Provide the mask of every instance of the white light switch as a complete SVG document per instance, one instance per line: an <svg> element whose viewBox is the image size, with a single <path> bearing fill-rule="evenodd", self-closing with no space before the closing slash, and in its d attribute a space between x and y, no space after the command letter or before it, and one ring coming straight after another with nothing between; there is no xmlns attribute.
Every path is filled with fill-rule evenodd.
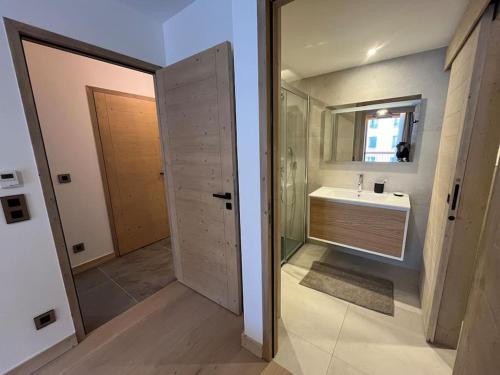
<svg viewBox="0 0 500 375"><path fill-rule="evenodd" d="M0 187L3 189L14 188L22 186L22 177L20 172L15 170L3 170L5 171L0 171Z"/></svg>

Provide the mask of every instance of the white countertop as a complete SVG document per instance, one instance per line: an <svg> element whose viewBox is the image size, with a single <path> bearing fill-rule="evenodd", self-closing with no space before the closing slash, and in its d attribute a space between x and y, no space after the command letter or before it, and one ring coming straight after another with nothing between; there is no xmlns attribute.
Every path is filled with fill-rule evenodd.
<svg viewBox="0 0 500 375"><path fill-rule="evenodd" d="M352 189L328 187L322 187L309 194L309 197L320 198L328 200L360 205L370 206L405 211L410 211L410 202L408 194L405 194L401 197L395 196L392 192L376 193L364 190L359 193L356 189Z"/></svg>

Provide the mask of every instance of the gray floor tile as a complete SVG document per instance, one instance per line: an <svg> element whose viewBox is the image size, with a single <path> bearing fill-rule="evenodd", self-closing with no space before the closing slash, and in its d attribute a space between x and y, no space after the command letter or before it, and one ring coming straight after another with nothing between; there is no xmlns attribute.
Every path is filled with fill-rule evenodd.
<svg viewBox="0 0 500 375"><path fill-rule="evenodd" d="M136 251L106 264L100 267L104 273L115 281L130 294L139 301L148 297L175 280L171 251L162 245L158 243Z"/></svg>
<svg viewBox="0 0 500 375"><path fill-rule="evenodd" d="M100 285L109 280L98 268L94 268L89 270L85 271L74 276L75 285L78 294L87 292L91 289L99 285Z"/></svg>
<svg viewBox="0 0 500 375"><path fill-rule="evenodd" d="M133 299L111 280L109 280L99 285L94 287L87 292L79 294L80 305L86 331L89 332L95 329L128 309L136 303Z"/></svg>
<svg viewBox="0 0 500 375"><path fill-rule="evenodd" d="M96 268L84 272L75 276L75 282L87 333L123 312L137 302L145 299L175 280L171 250L168 246L170 242L166 239L147 246L121 257L112 260Z"/></svg>

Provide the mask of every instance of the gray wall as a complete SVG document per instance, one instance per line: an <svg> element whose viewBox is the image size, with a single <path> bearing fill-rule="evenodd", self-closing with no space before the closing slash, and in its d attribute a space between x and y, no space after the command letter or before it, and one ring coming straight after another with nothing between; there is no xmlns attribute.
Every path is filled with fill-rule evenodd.
<svg viewBox="0 0 500 375"><path fill-rule="evenodd" d="M423 101L421 121L415 128L417 139L414 162L402 164L347 162L327 163L320 161L320 141L321 127L317 114L311 114L310 128L308 173L309 191L325 186L356 188L358 173L364 173L364 189L371 190L376 179L387 179L386 191L401 191L410 194L411 210L404 262L394 261L387 258L374 257L382 261L398 264L415 269L420 269L435 168L449 77L449 73L443 71L445 52L443 48L323 75L313 77L294 82L292 85L329 105L337 105L418 94L422 95ZM356 252L363 256L373 256Z"/></svg>

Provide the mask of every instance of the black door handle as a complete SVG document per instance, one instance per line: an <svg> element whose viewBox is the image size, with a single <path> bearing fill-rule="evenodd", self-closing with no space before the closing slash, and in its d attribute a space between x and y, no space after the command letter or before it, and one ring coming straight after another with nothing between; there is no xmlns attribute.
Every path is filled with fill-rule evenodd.
<svg viewBox="0 0 500 375"><path fill-rule="evenodd" d="M212 196L217 198L230 200L231 198L231 193L227 192L223 194L218 193L214 193Z"/></svg>
<svg viewBox="0 0 500 375"><path fill-rule="evenodd" d="M455 184L454 190L452 203L451 208L451 210L455 210L457 205L458 195L460 186L459 184Z"/></svg>

